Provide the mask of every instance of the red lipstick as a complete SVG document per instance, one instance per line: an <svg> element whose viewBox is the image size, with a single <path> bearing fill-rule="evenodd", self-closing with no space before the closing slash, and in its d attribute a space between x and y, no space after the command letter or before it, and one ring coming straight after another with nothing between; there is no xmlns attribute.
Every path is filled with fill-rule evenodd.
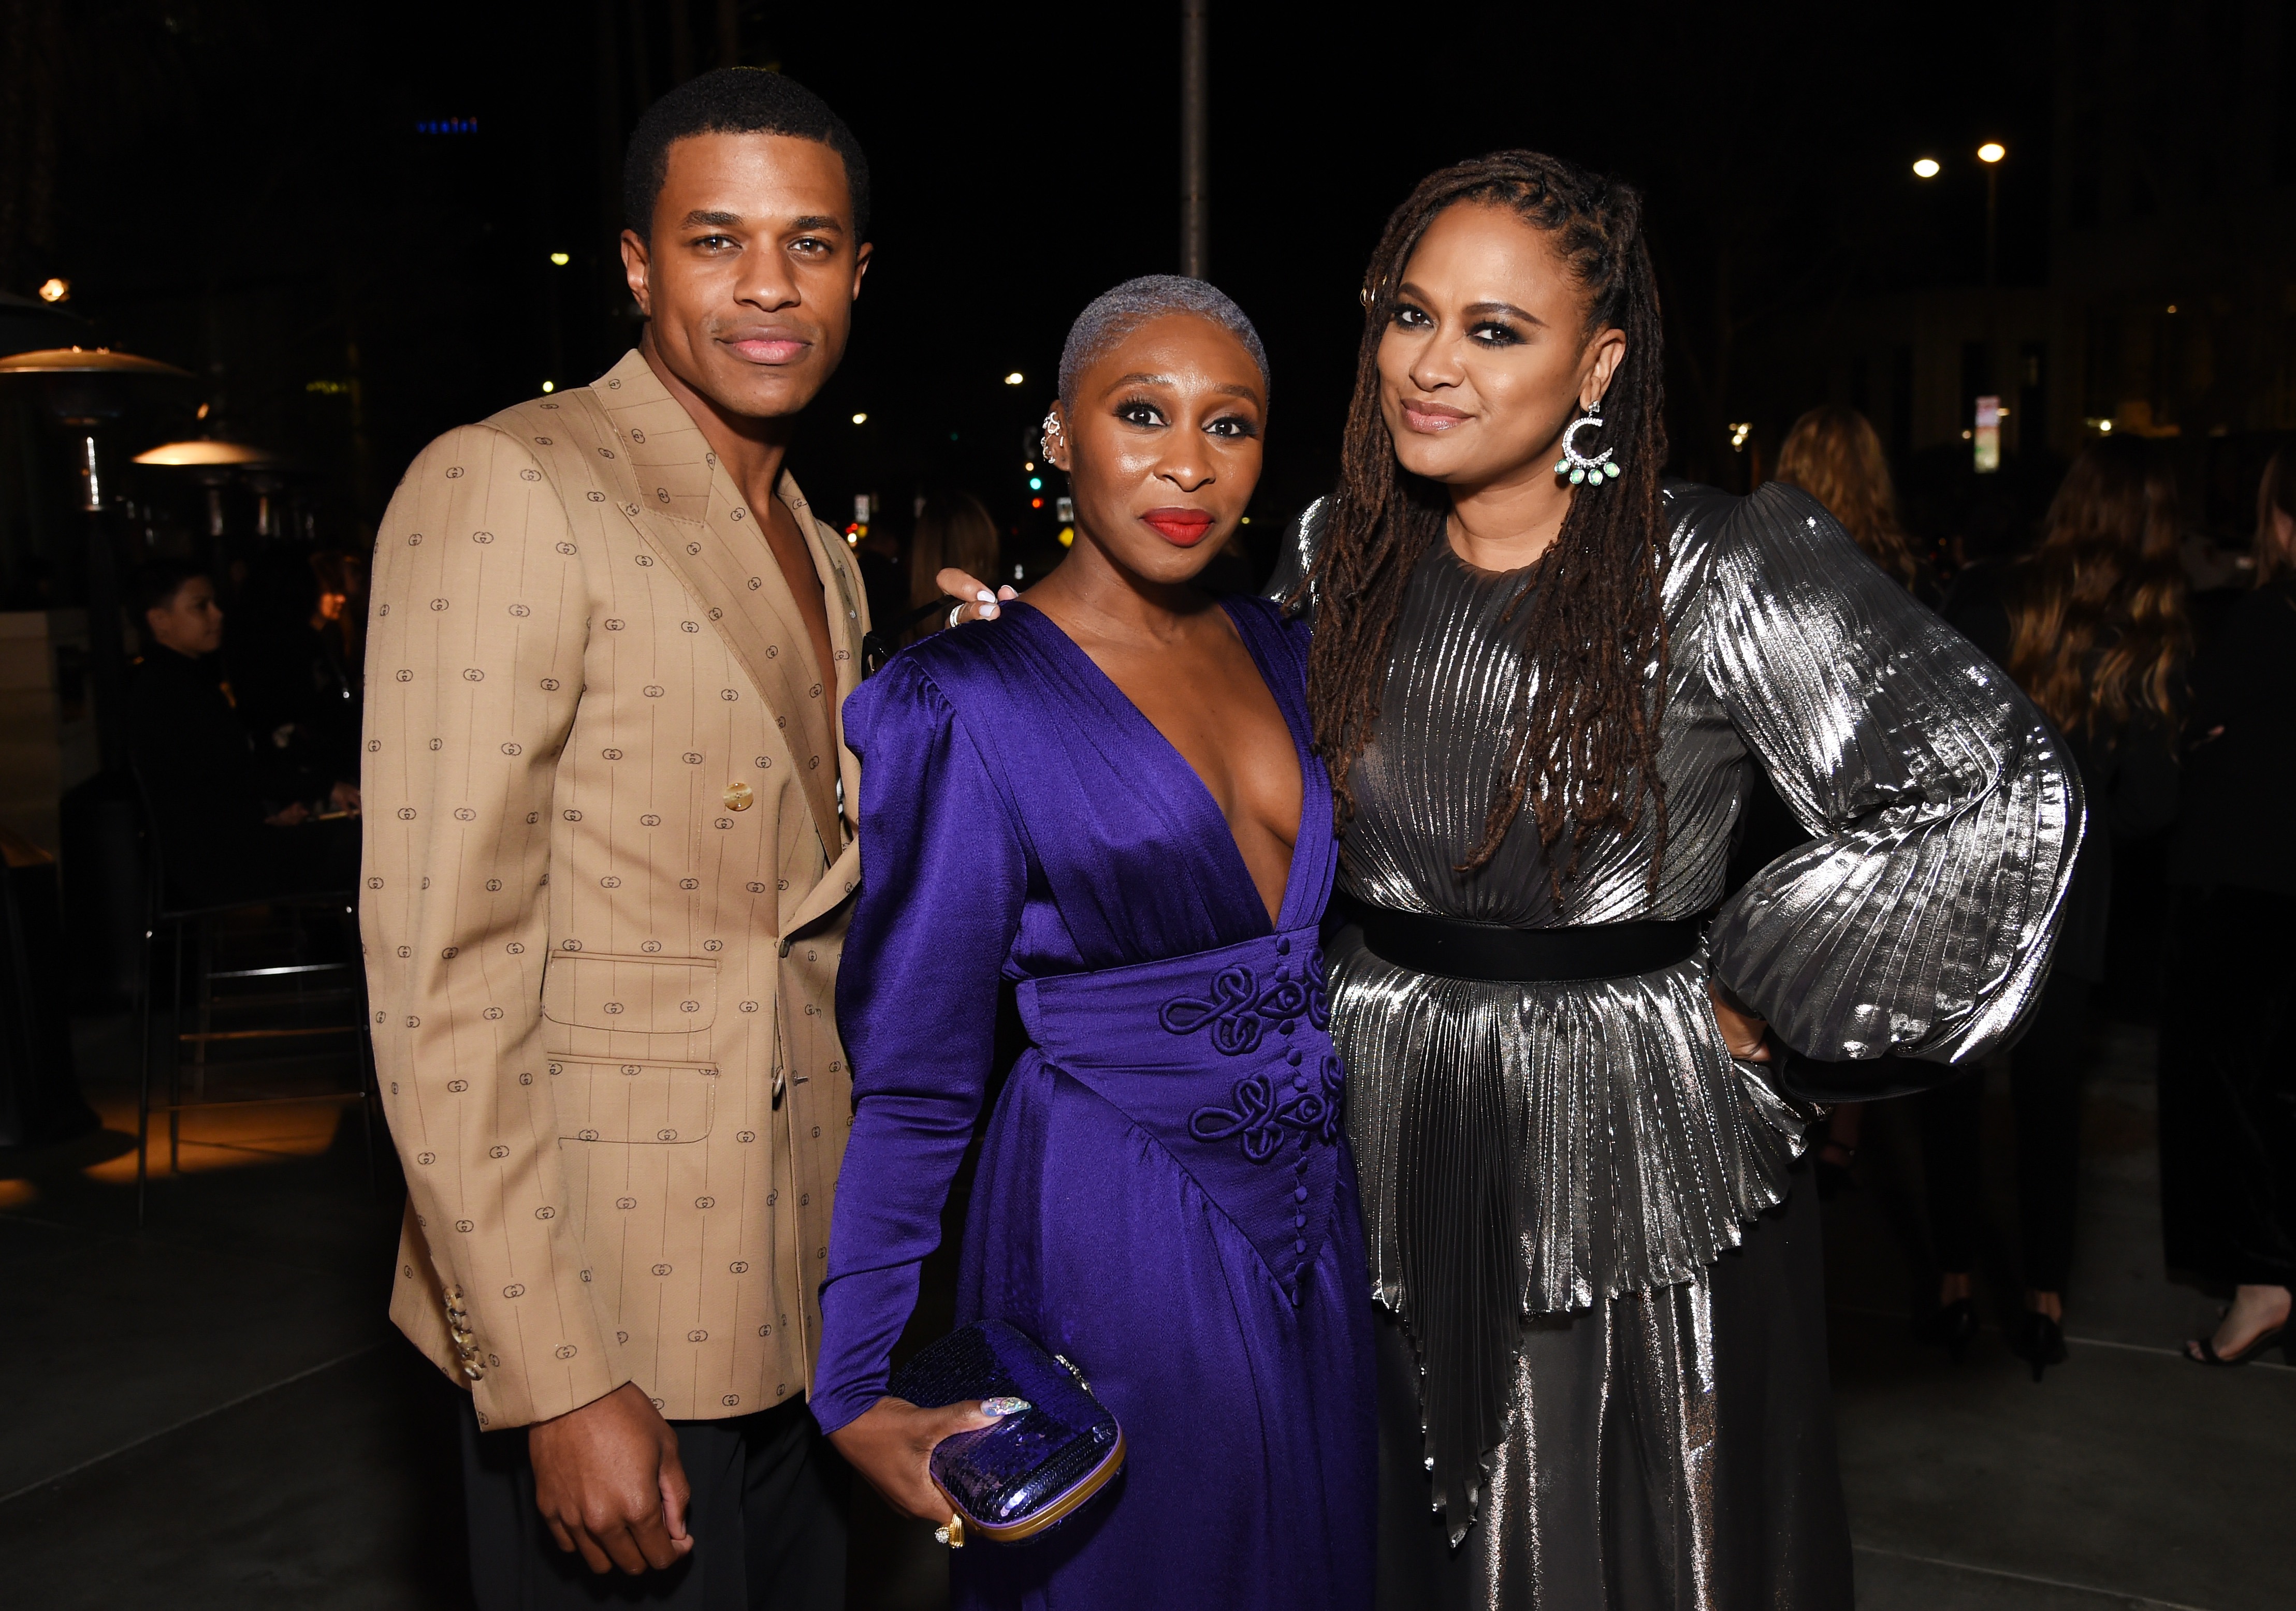
<svg viewBox="0 0 2296 1611"><path fill-rule="evenodd" d="M1174 507L1151 511L1141 518L1168 541L1183 547L1193 547L1208 535L1213 525L1212 517L1204 511Z"/></svg>

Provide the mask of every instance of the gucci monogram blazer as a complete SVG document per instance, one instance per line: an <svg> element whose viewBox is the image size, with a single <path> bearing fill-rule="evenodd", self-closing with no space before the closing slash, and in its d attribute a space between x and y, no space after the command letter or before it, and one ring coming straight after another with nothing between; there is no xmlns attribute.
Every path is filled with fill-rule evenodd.
<svg viewBox="0 0 2296 1611"><path fill-rule="evenodd" d="M837 709L859 676L866 603L846 546L784 476L777 493L809 536L836 658L823 669L756 517L684 409L635 351L597 382L521 405L437 439L407 470L378 536L367 669L362 922L382 1100L410 1188L391 1315L431 1360L472 1391L480 1424L501 1428L554 1417L636 1381L668 1419L721 1419L765 1408L808 1387L834 1181L850 1121L850 1079L832 1017L834 978L856 871L857 762L840 742Z"/></svg>

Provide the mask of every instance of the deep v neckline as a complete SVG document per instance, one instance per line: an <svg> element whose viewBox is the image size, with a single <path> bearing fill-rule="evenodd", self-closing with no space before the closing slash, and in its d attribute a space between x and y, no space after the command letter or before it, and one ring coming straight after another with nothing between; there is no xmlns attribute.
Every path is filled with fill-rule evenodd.
<svg viewBox="0 0 2296 1611"><path fill-rule="evenodd" d="M1203 778L1168 736L1055 620L1038 608L1016 600L1004 608L1039 622L1059 646L1055 652L1070 657L1124 716L1145 730L1178 773L1189 781L1196 806L1218 826L1218 841L1225 846L1234 872L1251 892L1250 908L1274 933L1287 928L1294 906L1301 855L1315 805L1309 783L1311 754L1297 721L1278 691L1267 658L1245 623L1224 601L1215 601L1250 658L1292 740L1300 780L1300 808L1277 911L1271 918L1235 836L1234 830Z"/></svg>

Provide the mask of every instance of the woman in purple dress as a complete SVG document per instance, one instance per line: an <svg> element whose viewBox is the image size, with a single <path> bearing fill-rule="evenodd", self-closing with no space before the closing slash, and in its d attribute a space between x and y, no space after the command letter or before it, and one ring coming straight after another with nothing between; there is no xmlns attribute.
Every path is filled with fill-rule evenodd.
<svg viewBox="0 0 2296 1611"><path fill-rule="evenodd" d="M813 1408L826 1433L898 1509L946 1520L925 1462L939 1438L989 1421L980 1404L921 1408L885 1395L888 1365L991 1075L999 986L1013 984L1030 1043L997 1099L970 1203L958 1318L1004 1320L1075 1362L1127 1430L1128 1468L1111 1487L1040 1541L965 1549L952 1563L959 1607L1367 1607L1375 1522L1374 1367L1363 1241L1316 933L1335 869L1331 796L1304 704L1307 628L1256 599L1211 600L1192 583L1241 518L1258 475L1267 385L1265 353L1242 311L1202 282L1162 275L1118 287L1080 316L1064 350L1046 455L1072 478L1078 540L1066 563L992 622L905 650L847 702L846 732L863 760L863 885L840 977L839 1012L853 1061L857 1111L838 1189Z"/></svg>

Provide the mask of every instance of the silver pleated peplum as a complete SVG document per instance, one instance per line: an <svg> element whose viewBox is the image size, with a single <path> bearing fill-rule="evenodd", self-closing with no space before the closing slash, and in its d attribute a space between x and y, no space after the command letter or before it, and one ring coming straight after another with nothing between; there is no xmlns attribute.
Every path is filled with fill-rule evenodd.
<svg viewBox="0 0 2296 1611"><path fill-rule="evenodd" d="M1510 731L1521 629L1498 619L1525 578L1472 571L1440 543L1419 561L1398 634L1377 735L1352 773L1358 811L1344 841L1341 887L1379 906L1528 928L1695 916L1716 907L1754 766L1766 771L1815 841L1769 865L1719 909L1703 956L1651 975L1584 985L1515 985L1430 977L1386 964L1343 930L1327 955L1376 1297L1406 1325L1419 1364L1427 1501L1459 1546L1488 1496L1493 1523L1468 1542L1487 1604L1568 1604L1567 1592L1619 1593L1553 1565L1561 1553L1603 1550L1605 1495L1660 1493L1669 1604L1731 1603L1736 1597L1699 1581L1717 1529L1764 1522L1718 1517L1711 1471L1716 1357L1710 1270L1785 1193L1808 1116L1725 1046L1706 999L1710 972L1809 1056L1972 1061L2002 1041L2042 985L2082 820L2078 782L2053 732L2005 676L1870 563L1814 501L1775 483L1745 500L1686 486L1668 492L1669 677L1660 755L1669 817L1661 877L1650 893L1650 830L1587 846L1559 905L1527 811L1489 867L1470 877L1455 871L1479 842ZM1562 1449L1538 1433L1571 1419L1541 1393L1617 1407L1639 1423L1627 1471L1599 1427ZM1301 519L1270 591L1288 593L1321 536L1320 505ZM1600 1304L1599 1339L1524 1345ZM1579 1476L1577 1464L1603 1493L1568 1498ZM1597 1537L1553 1538L1564 1521Z"/></svg>

